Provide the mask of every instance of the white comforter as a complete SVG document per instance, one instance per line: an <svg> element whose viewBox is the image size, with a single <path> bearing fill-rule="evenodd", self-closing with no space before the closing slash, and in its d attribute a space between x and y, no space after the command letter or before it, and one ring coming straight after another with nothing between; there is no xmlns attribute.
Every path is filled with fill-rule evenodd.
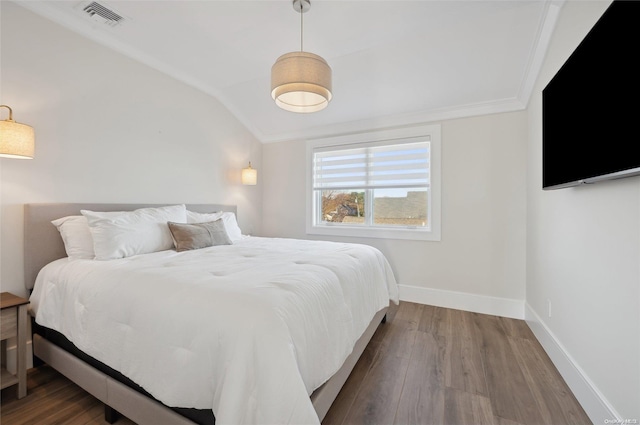
<svg viewBox="0 0 640 425"><path fill-rule="evenodd" d="M80 349L130 378L168 406L214 410L217 424L318 424L319 420L308 396L339 369L376 312L398 298L397 285L387 260L377 249L363 245L250 237L229 245L184 252L166 251L109 261L59 259L45 267L39 274L31 299L37 323L61 332Z"/></svg>

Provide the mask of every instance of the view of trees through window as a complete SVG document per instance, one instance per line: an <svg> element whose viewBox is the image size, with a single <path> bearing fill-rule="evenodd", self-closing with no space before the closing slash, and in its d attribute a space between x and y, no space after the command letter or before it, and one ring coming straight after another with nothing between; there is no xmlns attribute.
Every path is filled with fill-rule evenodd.
<svg viewBox="0 0 640 425"><path fill-rule="evenodd" d="M326 190L322 192L322 220L328 222L335 222L364 223L365 219L365 206L364 201L365 191L330 190Z"/></svg>
<svg viewBox="0 0 640 425"><path fill-rule="evenodd" d="M321 204L322 208L322 221L326 222L350 224L365 224L366 211L367 205L372 205L372 225L387 226L414 226L423 227L427 225L427 204L428 194L426 189L415 188L407 189L392 189L352 190L322 190ZM368 201L369 196L373 197L372 203Z"/></svg>

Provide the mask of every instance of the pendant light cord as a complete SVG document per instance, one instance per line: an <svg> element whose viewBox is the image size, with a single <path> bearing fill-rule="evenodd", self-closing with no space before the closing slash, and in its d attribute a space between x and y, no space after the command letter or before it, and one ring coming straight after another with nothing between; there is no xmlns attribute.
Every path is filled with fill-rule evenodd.
<svg viewBox="0 0 640 425"><path fill-rule="evenodd" d="M304 2L300 1L300 6L301 24L301 33L300 31L301 37L301 53L303 50L303 14L304 16L303 7L303 3Z"/></svg>

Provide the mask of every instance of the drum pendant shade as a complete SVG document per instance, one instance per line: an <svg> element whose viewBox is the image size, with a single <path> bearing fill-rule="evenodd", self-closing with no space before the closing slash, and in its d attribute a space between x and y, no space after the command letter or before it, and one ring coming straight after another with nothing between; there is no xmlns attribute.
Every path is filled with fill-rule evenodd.
<svg viewBox="0 0 640 425"><path fill-rule="evenodd" d="M271 70L271 96L279 107L288 111L300 113L307 113L319 111L326 108L332 97L332 74L331 69L327 62L320 56L309 52L304 52L301 47L301 51L286 53L277 59ZM298 11L301 15L309 9L311 3L305 2L306 9L295 9L301 6L294 1L294 10Z"/></svg>

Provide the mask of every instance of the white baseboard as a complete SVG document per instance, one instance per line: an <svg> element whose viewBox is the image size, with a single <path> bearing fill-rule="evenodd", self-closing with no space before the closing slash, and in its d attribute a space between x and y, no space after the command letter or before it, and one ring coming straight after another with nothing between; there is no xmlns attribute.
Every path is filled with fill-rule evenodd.
<svg viewBox="0 0 640 425"><path fill-rule="evenodd" d="M16 365L17 363L16 359L17 355L17 348L15 344L15 337L13 340L13 344L11 344L12 339L7 340L6 355L5 362L6 360L6 368L9 373L15 374L17 369ZM32 342L31 340L28 340L26 350L27 348L27 370L33 367Z"/></svg>
<svg viewBox="0 0 640 425"><path fill-rule="evenodd" d="M518 319L524 319L524 300L519 300L495 297L452 291L406 285L399 285L399 295L401 300L411 302L474 312Z"/></svg>
<svg viewBox="0 0 640 425"><path fill-rule="evenodd" d="M591 420L594 424L613 423L624 423L619 415L560 342L529 304L525 302L525 320L542 346Z"/></svg>

